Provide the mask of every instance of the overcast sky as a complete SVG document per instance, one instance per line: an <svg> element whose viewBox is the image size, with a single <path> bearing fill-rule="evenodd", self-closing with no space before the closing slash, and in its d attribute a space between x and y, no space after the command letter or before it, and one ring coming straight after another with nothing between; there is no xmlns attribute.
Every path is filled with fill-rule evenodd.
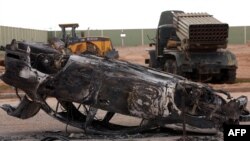
<svg viewBox="0 0 250 141"><path fill-rule="evenodd" d="M175 0L0 0L0 25L48 30L58 30L58 23L79 23L81 29L87 29L89 28L93 30L98 29L120 29L143 28L156 28L159 18L161 12L167 10L182 10L185 12L206 12L213 15L216 18L223 22L227 23L231 26L235 26L250 25L250 0Z"/></svg>

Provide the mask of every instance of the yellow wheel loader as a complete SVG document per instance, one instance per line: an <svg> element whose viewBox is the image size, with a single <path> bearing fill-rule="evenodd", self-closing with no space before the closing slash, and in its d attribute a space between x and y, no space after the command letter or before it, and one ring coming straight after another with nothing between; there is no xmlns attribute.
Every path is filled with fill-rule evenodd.
<svg viewBox="0 0 250 141"><path fill-rule="evenodd" d="M60 40L64 41L60 43L60 41L55 41L55 39L53 39L52 44L52 46L63 53L68 54L66 53L81 54L92 54L103 57L113 58L117 58L119 57L118 52L114 49L111 41L110 38L104 37L78 37L76 34L76 28L80 26L79 25L75 23L73 24L59 24L62 30L62 39ZM69 34L68 35L66 29L69 28L71 29L71 33Z"/></svg>

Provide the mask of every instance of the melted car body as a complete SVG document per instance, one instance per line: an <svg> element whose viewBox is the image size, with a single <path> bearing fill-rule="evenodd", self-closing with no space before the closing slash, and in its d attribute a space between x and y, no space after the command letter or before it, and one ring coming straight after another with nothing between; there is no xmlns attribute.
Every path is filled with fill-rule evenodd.
<svg viewBox="0 0 250 141"><path fill-rule="evenodd" d="M19 42L13 41L9 48L6 48L5 63L6 72L0 77L4 82L8 84L24 91L25 95L17 107L13 107L9 105L3 105L2 108L10 115L19 118L26 119L36 115L38 111L42 109L48 114L57 119L65 123L85 130L86 133L111 134L125 134L136 133L160 127L164 127L179 130L183 130L182 125L184 121L187 131L202 133L215 133L221 129L223 123L238 124L240 120L249 120L249 113L246 107L248 101L246 96L242 96L238 98L232 98L229 93L221 90L216 90L205 84L193 82L179 76L163 72L150 68L108 58L103 58L92 55L66 55L55 52L41 53L36 53L32 52L32 45L26 44ZM136 117L142 119L141 125L136 126L123 126L109 122L116 113ZM55 110L45 100L50 97L54 97L65 110L59 112L57 107ZM107 112L103 119L97 120L94 118L99 108ZM83 113L74 103L84 107L85 111Z"/></svg>

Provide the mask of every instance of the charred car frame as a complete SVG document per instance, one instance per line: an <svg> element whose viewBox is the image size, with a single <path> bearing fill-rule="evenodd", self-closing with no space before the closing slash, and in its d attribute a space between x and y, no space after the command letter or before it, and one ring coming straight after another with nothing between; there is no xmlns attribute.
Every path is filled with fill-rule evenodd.
<svg viewBox="0 0 250 141"><path fill-rule="evenodd" d="M132 134L155 128L162 127L170 128L178 130L182 130L183 117L185 118L186 130L199 133L215 133L221 129L223 123L237 124L242 120L249 120L249 113L246 107L248 101L246 96L241 96L235 99L230 96L227 92L220 90L216 90L205 84L193 82L179 76L122 61L90 55L64 55L55 50L44 45L37 45L13 40L11 44L6 47L5 64L6 72L0 77L4 82L25 92L25 96L21 100L20 104L16 107L8 105L2 105L1 108L5 110L10 115L18 118L25 119L29 118L37 114L40 109L44 110L48 114L57 119L67 124L83 129L86 133L109 134ZM116 113L141 118L142 120L141 124L137 126L125 126L119 125L109 122ZM57 98L58 104L56 108L52 108L45 100L49 97ZM102 120L97 120L94 118L99 108L107 112ZM58 112L58 105L62 106L64 110ZM85 108L84 112L78 109L81 106ZM74 104L78 103L79 107Z"/></svg>

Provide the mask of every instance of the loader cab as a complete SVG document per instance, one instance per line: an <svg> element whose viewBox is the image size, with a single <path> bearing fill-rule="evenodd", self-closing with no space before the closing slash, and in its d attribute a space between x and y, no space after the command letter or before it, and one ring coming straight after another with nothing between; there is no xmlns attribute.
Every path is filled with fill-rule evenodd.
<svg viewBox="0 0 250 141"><path fill-rule="evenodd" d="M60 29L61 27L62 33L62 38L61 40L66 44L70 44L68 43L73 42L77 40L78 40L78 38L76 34L76 28L77 28L80 26L76 23L72 23L74 24L59 24ZM70 29L70 34L67 34L67 29Z"/></svg>

